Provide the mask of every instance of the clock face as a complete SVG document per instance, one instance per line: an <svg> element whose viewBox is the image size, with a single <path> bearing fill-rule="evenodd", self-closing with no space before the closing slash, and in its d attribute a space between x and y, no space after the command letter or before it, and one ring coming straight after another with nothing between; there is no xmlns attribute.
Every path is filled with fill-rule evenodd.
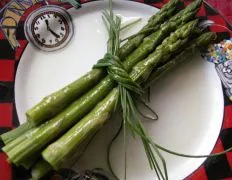
<svg viewBox="0 0 232 180"><path fill-rule="evenodd" d="M33 20L31 28L34 40L42 46L49 48L57 47L65 41L69 35L69 27L67 22L65 18L60 14L56 12L52 11L48 12L46 12L39 15Z"/></svg>
<svg viewBox="0 0 232 180"><path fill-rule="evenodd" d="M25 26L25 32L26 36L30 42L40 49L43 50L47 51L51 51L59 49L65 46L70 41L73 34L73 27L71 19L69 15L66 11L66 10L58 6L54 6L50 5L41 8L37 10L30 15L26 21Z"/></svg>

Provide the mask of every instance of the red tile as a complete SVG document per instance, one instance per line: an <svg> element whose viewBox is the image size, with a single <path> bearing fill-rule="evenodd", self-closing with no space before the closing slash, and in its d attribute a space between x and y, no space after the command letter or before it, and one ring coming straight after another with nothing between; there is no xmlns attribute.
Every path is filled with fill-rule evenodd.
<svg viewBox="0 0 232 180"><path fill-rule="evenodd" d="M7 127L12 128L12 120L13 114L12 116L13 112L13 107L12 103L0 103L0 127Z"/></svg>
<svg viewBox="0 0 232 180"><path fill-rule="evenodd" d="M12 170L11 166L7 161L7 157L4 153L0 153L0 179L3 180L12 180Z"/></svg>
<svg viewBox="0 0 232 180"><path fill-rule="evenodd" d="M15 64L14 60L0 60L0 81L2 81L9 82L14 80L14 62Z"/></svg>
<svg viewBox="0 0 232 180"><path fill-rule="evenodd" d="M214 21L215 23L215 25L211 26L210 29L211 31L216 32L223 32L227 31L226 24L225 20L220 16L219 15L217 16L208 16L208 19Z"/></svg>
<svg viewBox="0 0 232 180"><path fill-rule="evenodd" d="M223 18L219 15L214 15L212 16L208 16L208 19L213 21L217 24L224 25L226 26L226 23Z"/></svg>
<svg viewBox="0 0 232 180"><path fill-rule="evenodd" d="M10 0L1 0L0 4L0 8L4 7L9 1Z"/></svg>
<svg viewBox="0 0 232 180"><path fill-rule="evenodd" d="M163 0L164 5L165 4L169 2L171 0Z"/></svg>
<svg viewBox="0 0 232 180"><path fill-rule="evenodd" d="M232 176L231 178L226 178L222 180L232 180Z"/></svg>
<svg viewBox="0 0 232 180"><path fill-rule="evenodd" d="M0 40L5 39L6 39L4 34L2 30L0 28Z"/></svg>
<svg viewBox="0 0 232 180"><path fill-rule="evenodd" d="M232 128L232 105L228 106L226 106L225 109L224 115L224 119L222 127L222 129Z"/></svg>
<svg viewBox="0 0 232 180"><path fill-rule="evenodd" d="M205 8L203 4L197 14L197 16L205 16L206 14Z"/></svg>
<svg viewBox="0 0 232 180"><path fill-rule="evenodd" d="M205 170L204 166L202 166L199 168L192 174L188 177L187 176L186 180L208 180Z"/></svg>
<svg viewBox="0 0 232 180"><path fill-rule="evenodd" d="M223 151L224 151L224 149L222 143L220 139L219 138L211 154L219 153Z"/></svg>
<svg viewBox="0 0 232 180"><path fill-rule="evenodd" d="M152 7L153 6L160 9L161 8L162 8L164 4L162 3L152 3Z"/></svg>

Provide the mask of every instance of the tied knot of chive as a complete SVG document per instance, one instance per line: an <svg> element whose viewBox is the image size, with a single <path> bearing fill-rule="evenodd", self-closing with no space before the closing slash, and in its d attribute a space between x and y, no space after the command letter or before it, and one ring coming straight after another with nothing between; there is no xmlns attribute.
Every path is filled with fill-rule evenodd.
<svg viewBox="0 0 232 180"><path fill-rule="evenodd" d="M139 84L132 80L127 72L124 68L123 65L118 56L113 55L110 53L106 53L103 59L100 59L94 67L95 68L104 68L104 66L107 70L108 75L109 73L110 78L117 82L117 83L131 92L140 95L144 92L143 91Z"/></svg>
<svg viewBox="0 0 232 180"><path fill-rule="evenodd" d="M104 57L104 58L99 60L96 65L93 66L93 68L106 68L107 72L111 79L118 83L119 85L128 90L138 95L142 95L143 91L139 84L133 81L130 77L128 73L124 68L122 63L119 57L120 38L121 24L121 18L112 13L112 1L110 1L109 6L109 11L106 11L108 10L103 11L103 15L102 18L108 32L109 38L107 44L107 52Z"/></svg>

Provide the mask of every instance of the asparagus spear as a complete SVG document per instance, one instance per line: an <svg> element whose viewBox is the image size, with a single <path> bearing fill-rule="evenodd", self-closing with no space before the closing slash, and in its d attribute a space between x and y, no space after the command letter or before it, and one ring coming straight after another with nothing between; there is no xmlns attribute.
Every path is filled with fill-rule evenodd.
<svg viewBox="0 0 232 180"><path fill-rule="evenodd" d="M176 9L176 6L179 2L179 0L170 0L161 10L150 18L149 19L148 24L141 29L137 36L134 37L129 39L122 47L119 51L119 56L122 60L123 59L126 57L135 49L140 45L144 38L152 32L156 31L159 27L160 23L164 22L167 18L168 17L170 17Z"/></svg>
<svg viewBox="0 0 232 180"><path fill-rule="evenodd" d="M214 40L216 39L216 33L212 32L208 32L201 35L195 39L188 43L187 47L180 53L177 55L172 59L165 64L153 70L151 74L147 80L143 85L144 88L148 88L151 84L171 70L180 63L186 59L186 58L195 53L198 48L203 48L209 44Z"/></svg>
<svg viewBox="0 0 232 180"><path fill-rule="evenodd" d="M71 155L75 151L79 144L83 142L86 138L100 128L109 118L115 106L115 104L118 98L119 88L114 88L103 101L102 101L88 114L80 121L74 126L66 133L53 143L48 146L42 153L43 158L55 169L59 169L65 159ZM190 34L193 33L193 30L198 22L196 20L188 23L184 25L178 29L162 42L162 44L156 48L156 50L145 59L137 64L135 66L130 74L130 76L133 81L137 81L141 83L141 79L143 79L150 73L152 68L158 63L167 59L180 48L184 46L187 42Z"/></svg>
<svg viewBox="0 0 232 180"><path fill-rule="evenodd" d="M37 126L53 117L60 112L69 104L74 100L79 97L85 92L91 88L99 82L104 76L104 72L101 70L94 69L72 83L68 85L60 90L51 94L43 99L43 100L26 112L26 114L28 121L36 126Z"/></svg>
<svg viewBox="0 0 232 180"><path fill-rule="evenodd" d="M20 135L24 134L24 133L32 128L32 125L29 123L27 122L23 124L19 126L19 127L12 130L1 135L0 138L5 143L3 144L7 144L19 137Z"/></svg>
<svg viewBox="0 0 232 180"><path fill-rule="evenodd" d="M97 69L93 69L85 75L79 79L70 84L58 91L44 98L43 100L33 107L26 113L28 121L37 126L41 124L47 120L53 117L59 113L73 101L99 82L104 76L104 71ZM154 26L165 21L174 11L176 9L175 6L180 0L172 0L164 6L157 15L152 16L148 24L142 29L146 29L153 30ZM121 57L126 57L125 53L130 54L132 49L131 50L131 45L125 45L120 49L122 50ZM143 35L136 35L133 41L138 46L142 41L145 36ZM139 41L135 38L137 37L140 39ZM148 34L149 32L145 33ZM131 44L133 43L128 43Z"/></svg>
<svg viewBox="0 0 232 180"><path fill-rule="evenodd" d="M23 141L10 151L6 152L8 154L9 160L15 163L18 163L23 160L28 158L34 154L37 150L41 149L59 135L69 128L79 120L86 114L100 101L107 95L114 86L114 82L107 76L97 85L69 106L62 112L52 119L40 127L36 128L31 134L30 138L24 141ZM161 41L164 37L165 32L169 35L168 28L176 29L178 24L182 24L182 21L186 21L194 16L196 12L199 8L201 0L198 0L187 7L186 10L183 10L178 13L179 15L174 17L170 22L165 25L158 31L151 36L156 39L148 38L146 41L148 45L147 46L145 42L141 45L145 48L140 48L140 51L134 53L137 54L142 54L144 50L147 53L151 52L146 50L154 47L154 43L157 43L156 38ZM130 70L134 65L134 64L138 62L138 58L136 59L129 58L122 64L126 70ZM34 143L39 139L40 139L40 143ZM140 58L144 57L141 55Z"/></svg>

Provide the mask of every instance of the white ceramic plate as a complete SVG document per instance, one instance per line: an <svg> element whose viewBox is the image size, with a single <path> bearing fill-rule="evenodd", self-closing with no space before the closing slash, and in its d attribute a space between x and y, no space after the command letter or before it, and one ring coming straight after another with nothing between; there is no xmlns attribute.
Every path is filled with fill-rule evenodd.
<svg viewBox="0 0 232 180"><path fill-rule="evenodd" d="M223 94L220 82L213 65L203 60L198 53L191 59L186 59L185 63L181 65L154 84L151 90L151 105L159 115L159 120L155 122L146 121L144 124L155 141L160 144L168 148L182 153L193 154L209 154L215 145L221 127L223 116ZM17 112L21 123L25 121L25 112L39 101L45 96L55 91L76 79L91 69L92 65L103 56L106 51L107 34L101 18L101 13L104 8L107 8L107 1L85 3L82 8L78 10L73 9L69 10L75 26L75 34L70 44L63 49L55 52L49 53L39 51L29 44L24 51L17 70L15 85L15 99ZM72 168L79 170L100 167L107 169L106 158L106 148L110 140L118 128L120 117L116 117L111 119L97 136L84 155ZM138 139L134 140L132 137L128 137L128 161L127 176L128 180L153 180L155 175L150 169L141 143ZM183 179L199 167L205 159L198 159L182 158L162 153L166 159L170 179L176 180ZM145 19L159 10L150 6L130 1L115 1L113 5L115 12L127 17L139 16ZM111 160L113 168L117 175L122 179L124 173L123 158L123 138L122 133L113 145L111 153ZM134 28L130 29L130 33L136 32L145 22L142 22ZM124 36L129 34L125 31Z"/></svg>

